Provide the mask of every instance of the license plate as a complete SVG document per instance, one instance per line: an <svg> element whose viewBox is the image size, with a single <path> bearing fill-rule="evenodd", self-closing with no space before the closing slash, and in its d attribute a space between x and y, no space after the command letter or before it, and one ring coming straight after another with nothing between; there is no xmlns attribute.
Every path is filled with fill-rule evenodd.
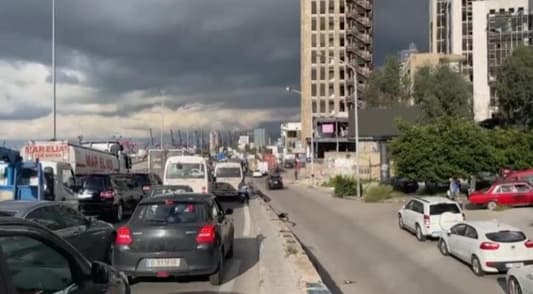
<svg viewBox="0 0 533 294"><path fill-rule="evenodd" d="M159 267L179 267L180 265L180 259L178 258L171 258L169 259L149 259L146 261L147 267L154 267L152 268Z"/></svg>
<svg viewBox="0 0 533 294"><path fill-rule="evenodd" d="M523 265L523 263L507 263L506 266L507 268L511 268L522 267Z"/></svg>
<svg viewBox="0 0 533 294"><path fill-rule="evenodd" d="M84 194L79 194L78 198L81 199L91 198L92 196L92 194L90 193L82 193Z"/></svg>

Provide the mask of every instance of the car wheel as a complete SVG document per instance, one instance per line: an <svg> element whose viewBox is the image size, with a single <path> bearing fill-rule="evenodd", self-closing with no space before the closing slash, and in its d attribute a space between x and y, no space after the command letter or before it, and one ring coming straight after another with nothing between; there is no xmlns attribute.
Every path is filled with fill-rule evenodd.
<svg viewBox="0 0 533 294"><path fill-rule="evenodd" d="M123 220L124 214L124 210L123 203L121 202L116 206L115 211L113 218L114 221L116 222L120 222Z"/></svg>
<svg viewBox="0 0 533 294"><path fill-rule="evenodd" d="M484 275L484 271L482 270L481 265L479 259L475 256L473 256L471 260L471 268L475 275L479 276L483 276Z"/></svg>
<svg viewBox="0 0 533 294"><path fill-rule="evenodd" d="M446 242L442 239L440 239L438 244L439 248L439 252L440 251L442 255L447 256L449 255L449 253Z"/></svg>
<svg viewBox="0 0 533 294"><path fill-rule="evenodd" d="M404 227L405 229L403 219L401 215L399 215L398 220L398 224L401 230L402 229L403 231Z"/></svg>
<svg viewBox="0 0 533 294"><path fill-rule="evenodd" d="M420 225L417 224L416 227L416 237L418 241L422 242L426 240L426 238L422 232Z"/></svg>
<svg viewBox="0 0 533 294"><path fill-rule="evenodd" d="M215 286L220 285L222 284L223 280L223 269L224 257L223 250L221 254L220 254L218 267L216 271L216 272L209 276L209 280L210 284Z"/></svg>
<svg viewBox="0 0 533 294"><path fill-rule="evenodd" d="M522 291L520 285L516 279L517 278L511 277L510 276L507 286L507 293L510 294L522 294Z"/></svg>
<svg viewBox="0 0 533 294"><path fill-rule="evenodd" d="M492 201L487 204L487 208L492 211L492 210L496 209L498 205L497 204L495 201Z"/></svg>

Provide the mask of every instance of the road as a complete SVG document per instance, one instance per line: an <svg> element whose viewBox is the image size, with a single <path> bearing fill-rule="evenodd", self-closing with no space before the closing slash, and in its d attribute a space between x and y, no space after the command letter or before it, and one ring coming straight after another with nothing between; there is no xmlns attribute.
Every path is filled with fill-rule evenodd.
<svg viewBox="0 0 533 294"><path fill-rule="evenodd" d="M222 202L223 209L230 208L234 209L234 214L233 216L235 228L234 258L226 262L224 285L218 286L213 286L209 284L206 277L184 278L174 279L141 279L135 282L132 286L132 294L138 294L150 293L148 294L192 293L255 293L259 293L259 275L257 265L259 254L258 244L251 224L252 218L248 206L244 206L237 202Z"/></svg>
<svg viewBox="0 0 533 294"><path fill-rule="evenodd" d="M459 293L503 293L504 275L489 275L481 278L473 275L468 266L451 257L441 256L434 241L418 242L412 235L398 228L396 214L400 204L381 203L372 204L351 200L338 199L317 190L311 190L301 185L289 184L285 190L265 191L271 200L271 205L279 212L288 212L289 221L293 223L293 230L313 258L324 280L333 293L403 293L407 294L426 293L438 294ZM263 189L265 180L256 180L256 186Z"/></svg>

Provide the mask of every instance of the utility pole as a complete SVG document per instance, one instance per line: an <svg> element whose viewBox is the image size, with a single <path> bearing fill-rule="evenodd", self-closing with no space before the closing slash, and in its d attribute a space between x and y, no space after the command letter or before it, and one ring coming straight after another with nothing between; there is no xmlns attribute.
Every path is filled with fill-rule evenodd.
<svg viewBox="0 0 533 294"><path fill-rule="evenodd" d="M164 112L163 114L164 108L164 91L161 91L161 95L163 99L162 98L161 105L161 134L160 143L161 149L164 149Z"/></svg>

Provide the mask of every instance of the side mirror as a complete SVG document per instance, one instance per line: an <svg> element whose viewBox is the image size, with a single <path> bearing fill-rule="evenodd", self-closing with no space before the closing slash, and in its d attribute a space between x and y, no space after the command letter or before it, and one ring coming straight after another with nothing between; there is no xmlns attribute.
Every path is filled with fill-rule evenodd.
<svg viewBox="0 0 533 294"><path fill-rule="evenodd" d="M449 236L451 235L451 231L449 230L446 232L448 237Z"/></svg>
<svg viewBox="0 0 533 294"><path fill-rule="evenodd" d="M227 208L225 212L226 215L232 215L233 213L233 209L229 208Z"/></svg>
<svg viewBox="0 0 533 294"><path fill-rule="evenodd" d="M106 284L109 282L110 278L109 276L110 274L108 266L100 262L93 262L91 268L91 278L94 283L99 284Z"/></svg>

